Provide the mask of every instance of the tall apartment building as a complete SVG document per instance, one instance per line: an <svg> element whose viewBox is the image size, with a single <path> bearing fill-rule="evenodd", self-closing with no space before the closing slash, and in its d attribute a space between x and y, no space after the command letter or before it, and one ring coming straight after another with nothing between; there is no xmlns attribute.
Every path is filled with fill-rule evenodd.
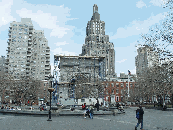
<svg viewBox="0 0 173 130"><path fill-rule="evenodd" d="M50 49L48 46L48 42L44 35L44 31L39 30L35 30L32 23L31 18L21 18L21 22L18 22L14 21L10 24L8 36L9 36L7 43L8 43L7 52L7 71L8 73L13 75L15 79L19 79L23 77L30 78L28 77L33 78L39 80L43 80L48 79L48 75L51 73L50 62Z"/></svg>
<svg viewBox="0 0 173 130"><path fill-rule="evenodd" d="M139 47L137 50L138 54L135 58L136 72L137 76L142 76L142 74L144 74L147 68L150 68L156 65L158 65L159 60L159 56L157 52L154 52L152 48L148 46L143 46L145 47Z"/></svg>
<svg viewBox="0 0 173 130"><path fill-rule="evenodd" d="M110 42L109 41L109 36L107 35L105 35L105 22L100 20L100 15L98 12L98 6L95 4L94 3L93 10L93 15L90 21L89 20L87 24L86 31L85 43L82 47L82 53L79 55L84 56L100 56L105 57L105 59L106 67L105 65L106 76L113 77L115 76L115 57L114 44Z"/></svg>
<svg viewBox="0 0 173 130"><path fill-rule="evenodd" d="M0 59L0 76L2 76L5 72L5 63L6 61L5 56L1 56Z"/></svg>

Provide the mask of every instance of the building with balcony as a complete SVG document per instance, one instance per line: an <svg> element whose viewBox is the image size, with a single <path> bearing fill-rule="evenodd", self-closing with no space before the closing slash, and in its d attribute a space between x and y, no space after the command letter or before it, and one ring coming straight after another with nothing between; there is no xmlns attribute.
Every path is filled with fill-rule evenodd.
<svg viewBox="0 0 173 130"><path fill-rule="evenodd" d="M6 60L5 56L1 56L0 59L0 76L3 76L5 73L5 71L6 67L5 69L6 65Z"/></svg>
<svg viewBox="0 0 173 130"><path fill-rule="evenodd" d="M44 31L40 30L35 30L32 23L31 18L21 18L21 22L18 22L14 21L10 23L9 32L8 34L9 38L7 42L8 43L7 52L7 67L6 71L10 74L14 76L15 79L20 79L24 77L27 78L33 78L37 80L47 80L48 76L51 72L50 61L50 49L48 45L48 42L44 35Z"/></svg>

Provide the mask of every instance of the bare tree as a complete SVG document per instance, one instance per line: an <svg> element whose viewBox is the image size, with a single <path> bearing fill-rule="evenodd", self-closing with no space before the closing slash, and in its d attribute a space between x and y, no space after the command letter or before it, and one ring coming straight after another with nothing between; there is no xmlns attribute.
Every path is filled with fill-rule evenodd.
<svg viewBox="0 0 173 130"><path fill-rule="evenodd" d="M152 96L156 95L161 96L164 100L166 95L169 93L172 93L172 73L173 65L172 63L173 59L173 55L172 50L173 46L173 15L172 8L173 2L172 0L168 0L164 7L169 7L170 11L166 13L166 18L163 20L161 25L156 25L150 28L149 33L145 34L142 34L141 36L145 43L145 45L150 46L148 47L152 48L152 52L157 54L158 56L158 60L157 64L154 65L146 70L146 72L142 76L138 76L137 82L139 91L138 96L139 97L143 99L145 96L145 100L149 100ZM143 94L141 92L142 90Z"/></svg>

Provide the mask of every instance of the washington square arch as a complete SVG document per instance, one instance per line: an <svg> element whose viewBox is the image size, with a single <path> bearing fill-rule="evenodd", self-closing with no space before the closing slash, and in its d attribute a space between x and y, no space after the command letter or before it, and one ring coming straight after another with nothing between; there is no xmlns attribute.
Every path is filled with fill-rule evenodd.
<svg viewBox="0 0 173 130"><path fill-rule="evenodd" d="M70 56L54 55L54 63L55 71L57 72L56 75L58 75L59 79L57 91L58 91L57 100L59 101L64 100L70 98L86 98L91 97L96 99L100 98L100 101L102 97L103 99L103 88L102 81L109 78L114 78L116 77L115 72L115 55L114 44L110 42L109 41L109 36L105 34L105 22L100 20L100 15L98 12L98 6L94 3L93 10L93 14L91 20L87 22L86 31L85 43L82 47L82 53L77 56Z"/></svg>

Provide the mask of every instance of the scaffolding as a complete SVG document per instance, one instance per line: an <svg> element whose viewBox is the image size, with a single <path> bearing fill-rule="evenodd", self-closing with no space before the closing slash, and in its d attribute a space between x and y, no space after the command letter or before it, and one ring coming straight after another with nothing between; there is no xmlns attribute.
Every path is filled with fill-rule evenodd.
<svg viewBox="0 0 173 130"><path fill-rule="evenodd" d="M91 86L96 87L99 81L103 81L105 78L106 73L105 62L105 57L97 56L70 56L54 55L54 72L53 70L54 80L53 87L55 91L53 92L52 99L52 103L58 103L58 99L60 98L59 88L64 82L68 84L68 97L71 98L75 98L77 92L75 91L75 87L77 88L75 85L79 86L84 85L81 87L85 87L82 89L86 90L85 86ZM62 70L63 68L63 72ZM97 74L96 72L97 70Z"/></svg>

